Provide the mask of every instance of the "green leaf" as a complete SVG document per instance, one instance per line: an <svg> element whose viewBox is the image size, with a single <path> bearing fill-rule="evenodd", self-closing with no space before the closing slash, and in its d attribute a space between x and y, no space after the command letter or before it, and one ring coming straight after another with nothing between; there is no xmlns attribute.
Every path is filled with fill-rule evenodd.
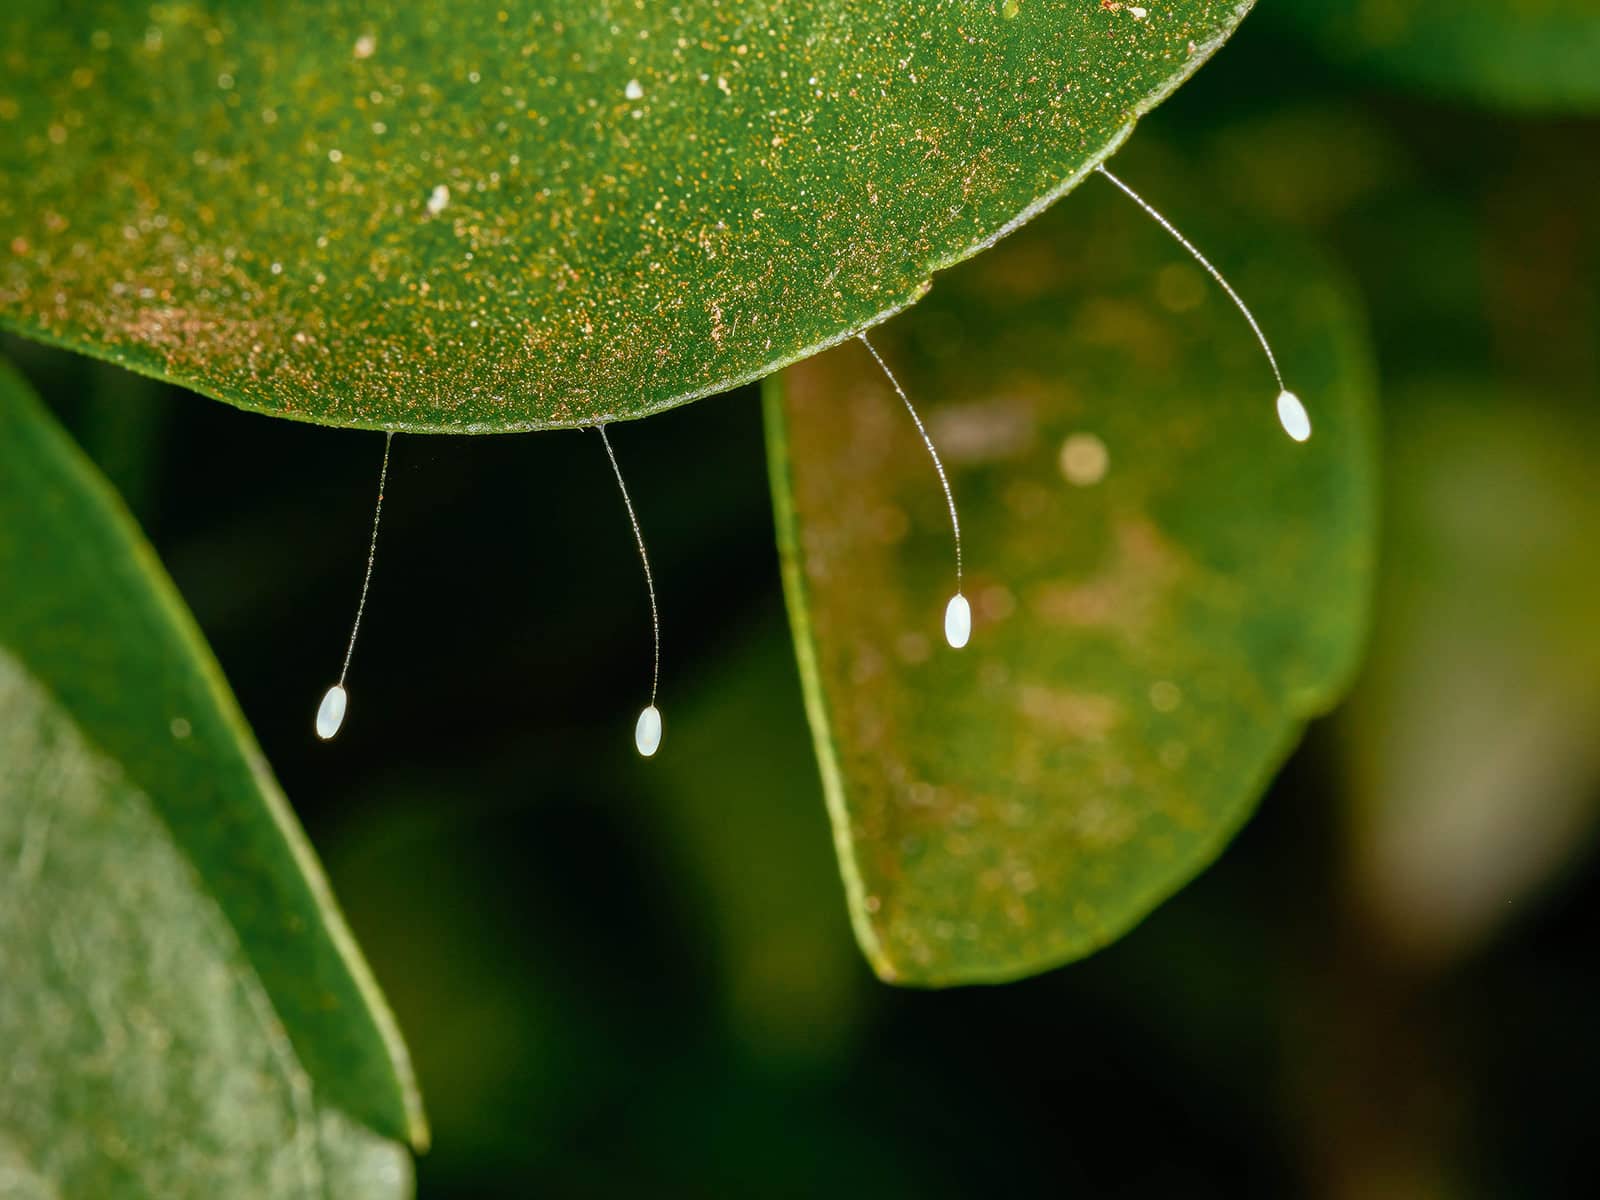
<svg viewBox="0 0 1600 1200"><path fill-rule="evenodd" d="M426 1140L425 1126L404 1048L310 851L188 613L117 498L9 367L0 366L0 863L0 1180L20 1179L21 1195L396 1196L409 1192L409 1158L392 1139Z"/></svg>
<svg viewBox="0 0 1600 1200"><path fill-rule="evenodd" d="M1600 109L1600 6L1592 0L1295 0L1274 7L1273 14L1335 57L1372 74L1422 91L1469 98L1511 108L1583 112Z"/></svg>
<svg viewBox="0 0 1600 1200"><path fill-rule="evenodd" d="M12 0L0 28L0 226L12 249L0 266L0 323L18 332L102 356L247 408L330 424L476 433L585 424L651 413L764 375L914 302L933 272L969 256L1070 188L1223 42L1254 0L1166 0L1143 7L1072 0L860 3L856 0L506 5L440 0L388 5L342 0L226 0L170 5Z"/></svg>
<svg viewBox="0 0 1600 1200"><path fill-rule="evenodd" d="M925 415L959 502L975 631L963 652L943 645L940 614L954 587L950 525L935 475L906 413L861 345L845 345L768 381L769 442L786 586L808 705L858 938L880 976L900 983L941 984L1008 979L1083 955L1117 937L1220 852L1297 738L1304 720L1332 704L1350 674L1365 623L1374 531L1368 365L1352 302L1313 253L1256 229L1202 239L1254 303L1317 427L1309 444L1292 444L1276 425L1272 376L1240 315L1179 248L1104 183L943 280L925 303L887 326L877 344ZM1159 197L1202 194L1171 182L1144 190Z"/></svg>

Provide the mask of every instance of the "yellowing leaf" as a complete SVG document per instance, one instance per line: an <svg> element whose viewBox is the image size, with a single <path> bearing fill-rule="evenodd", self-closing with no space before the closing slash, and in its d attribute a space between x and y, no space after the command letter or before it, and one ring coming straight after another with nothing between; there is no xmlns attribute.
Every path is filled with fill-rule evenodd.
<svg viewBox="0 0 1600 1200"><path fill-rule="evenodd" d="M1365 624L1374 532L1368 367L1350 299L1314 254L1262 234L1208 244L1261 314L1292 385L1309 404L1316 435L1297 446L1278 428L1273 377L1239 314L1188 257L1105 184L942 280L928 300L886 327L878 346L922 407L959 501L974 629L966 650L947 649L939 630L955 572L943 496L909 419L864 347L846 344L768 382L769 438L787 589L810 713L858 938L880 976L904 983L941 984L1012 978L1083 955L1121 934L1216 855L1248 813L1308 717L1330 706L1350 674Z"/></svg>

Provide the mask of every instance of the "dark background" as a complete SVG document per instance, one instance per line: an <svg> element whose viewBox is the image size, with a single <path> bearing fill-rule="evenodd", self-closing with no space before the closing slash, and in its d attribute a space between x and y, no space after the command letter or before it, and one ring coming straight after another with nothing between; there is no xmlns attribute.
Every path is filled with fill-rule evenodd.
<svg viewBox="0 0 1600 1200"><path fill-rule="evenodd" d="M360 580L381 437L266 420L38 347L6 345L130 500L198 618L319 852L415 1054L436 1143L419 1164L420 1195L1129 1195L1531 1196L1591 1194L1600 1005L1592 819L1600 805L1600 566L1600 458L1600 121L1513 113L1390 89L1264 13L1141 129L1117 169L1136 184L1142 142L1208 166L1217 193L1164 198L1171 218L1215 204L1298 228L1342 261L1368 303L1388 436L1386 565L1367 675L1342 711L1316 727L1222 861L1110 950L1025 983L931 994L877 984L852 944L782 611L757 400L749 388L613 431L653 554L665 632L663 754L643 763L631 751L632 718L648 694L650 631L634 547L595 435L396 439L373 591L350 679L351 713L336 743L317 743L310 718L339 665ZM1414 807L1448 815L1466 794L1492 817L1459 837L1389 838ZM1483 727L1451 716L1471 699L1508 711ZM1529 518L1505 537L1507 504Z"/></svg>

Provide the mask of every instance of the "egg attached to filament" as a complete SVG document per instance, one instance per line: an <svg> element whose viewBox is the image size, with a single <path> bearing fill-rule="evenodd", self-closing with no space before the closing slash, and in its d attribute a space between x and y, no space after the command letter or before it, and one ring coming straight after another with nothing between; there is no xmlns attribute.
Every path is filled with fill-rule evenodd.
<svg viewBox="0 0 1600 1200"><path fill-rule="evenodd" d="M944 624L945 635L948 643L954 649L962 649L969 642L972 621L970 604L962 594L958 593L949 600L945 613Z"/></svg>
<svg viewBox="0 0 1600 1200"><path fill-rule="evenodd" d="M642 710L637 720L635 734L636 747L640 755L647 758L653 756L659 748L662 736L662 721L660 711L652 704Z"/></svg>
<svg viewBox="0 0 1600 1200"><path fill-rule="evenodd" d="M330 740L337 734L342 725L347 710L347 692L341 685L335 684L327 690L318 708L315 725L317 736L323 740Z"/></svg>
<svg viewBox="0 0 1600 1200"><path fill-rule="evenodd" d="M1280 423L1285 431L1294 441L1302 443L1308 440L1312 432L1311 422L1305 406L1296 394L1287 390L1282 390L1277 400L1277 412Z"/></svg>

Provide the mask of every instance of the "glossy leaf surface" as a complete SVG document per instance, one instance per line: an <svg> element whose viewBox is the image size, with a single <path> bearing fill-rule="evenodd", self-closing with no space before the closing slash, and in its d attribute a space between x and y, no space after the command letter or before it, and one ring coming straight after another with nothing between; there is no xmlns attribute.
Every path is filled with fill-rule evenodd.
<svg viewBox="0 0 1600 1200"><path fill-rule="evenodd" d="M938 984L1007 979L1081 956L1120 934L1215 856L1249 812L1308 717L1330 706L1350 674L1365 624L1374 528L1367 358L1350 299L1305 248L1265 235L1202 239L1254 303L1317 430L1305 446L1286 439L1273 416L1274 379L1237 311L1163 233L1104 183L941 281L927 301L887 326L877 344L924 412L959 501L974 626L969 647L953 652L941 638L941 615L955 583L950 527L936 478L908 417L861 344L843 345L768 382L768 413L779 531L801 668L858 938L880 976L905 983ZM1169 182L1150 197L1202 194Z"/></svg>
<svg viewBox="0 0 1600 1200"><path fill-rule="evenodd" d="M0 262L0 322L19 332L107 357L245 407L316 422L423 430L506 431L639 416L761 376L913 302L933 271L966 257L1070 187L1127 136L1135 119L1191 74L1238 24L1251 0L1172 0L1140 6L1074 0L968 3L949 0L515 4L217 0L169 5L13 0L0 23L0 227L11 250Z"/></svg>
<svg viewBox="0 0 1600 1200"><path fill-rule="evenodd" d="M405 1051L304 839L180 600L117 498L10 369L0 365L0 860L0 1139L0 1190L9 1196L400 1196L409 1194L410 1163L402 1141L422 1142L426 1132Z"/></svg>

